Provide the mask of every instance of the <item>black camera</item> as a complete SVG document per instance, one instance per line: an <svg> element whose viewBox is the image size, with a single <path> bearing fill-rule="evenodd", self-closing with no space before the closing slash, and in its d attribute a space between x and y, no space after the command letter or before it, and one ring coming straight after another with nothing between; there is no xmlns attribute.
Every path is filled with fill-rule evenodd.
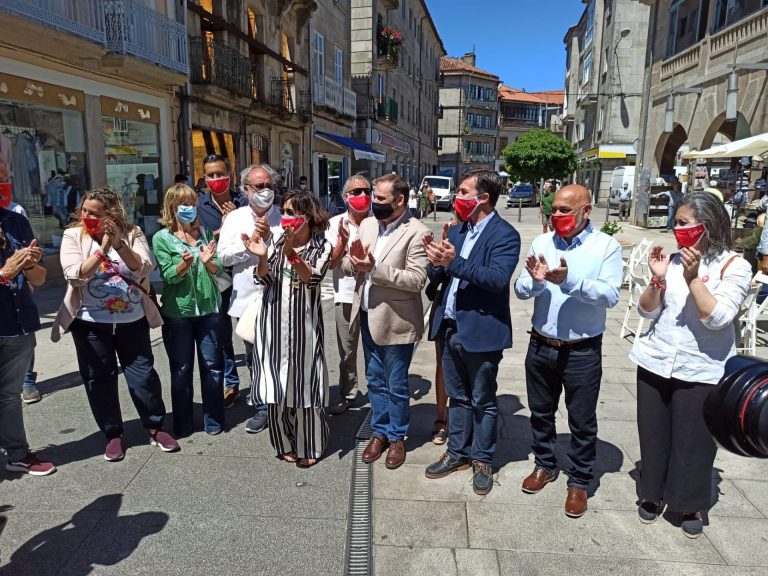
<svg viewBox="0 0 768 576"><path fill-rule="evenodd" d="M749 356L734 356L726 362L724 375L715 388L709 393L704 406L704 418L711 433L718 444L730 452L749 457L768 458L768 362Z"/></svg>

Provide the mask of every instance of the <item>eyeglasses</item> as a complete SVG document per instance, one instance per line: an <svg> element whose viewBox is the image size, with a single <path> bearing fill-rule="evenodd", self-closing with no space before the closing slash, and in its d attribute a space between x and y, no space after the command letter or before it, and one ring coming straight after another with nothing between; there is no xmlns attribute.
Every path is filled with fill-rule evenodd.
<svg viewBox="0 0 768 576"><path fill-rule="evenodd" d="M286 216L303 216L303 214L295 212L293 209L280 209L280 214Z"/></svg>
<svg viewBox="0 0 768 576"><path fill-rule="evenodd" d="M363 188L354 188L347 191L348 194L352 196L357 196L363 194L368 194L372 191L370 189L366 187L361 187Z"/></svg>
<svg viewBox="0 0 768 576"><path fill-rule="evenodd" d="M253 192L262 190L267 188L271 188L271 183L264 182L266 183L253 184L249 184L243 185L243 189L248 192Z"/></svg>

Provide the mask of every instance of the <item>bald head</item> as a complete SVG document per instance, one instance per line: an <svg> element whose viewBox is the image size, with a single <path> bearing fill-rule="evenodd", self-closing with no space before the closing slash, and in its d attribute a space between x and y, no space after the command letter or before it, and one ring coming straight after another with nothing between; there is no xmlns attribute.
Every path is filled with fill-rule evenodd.
<svg viewBox="0 0 768 576"><path fill-rule="evenodd" d="M556 194L555 201L561 200L565 204L579 208L587 204L591 204L591 195L588 189L583 186L576 184L571 184L561 188Z"/></svg>

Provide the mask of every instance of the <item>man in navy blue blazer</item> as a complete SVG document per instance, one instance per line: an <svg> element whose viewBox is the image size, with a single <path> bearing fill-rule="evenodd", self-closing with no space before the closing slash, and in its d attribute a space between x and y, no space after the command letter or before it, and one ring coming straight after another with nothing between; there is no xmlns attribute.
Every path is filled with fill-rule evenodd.
<svg viewBox="0 0 768 576"><path fill-rule="evenodd" d="M428 274L430 281L441 284L443 288L433 304L437 306L431 330L432 336L441 343L446 392L450 398L447 451L439 460L426 468L427 478L441 478L455 471L473 467L473 490L480 495L489 493L493 485L492 461L495 452L498 405L496 396L498 367L505 349L512 347L512 330L509 304L511 279L519 258L521 238L516 230L496 212L495 206L504 187L497 173L489 170L474 170L466 174L458 189L454 207L462 224L445 229L440 243L430 238L425 239L425 247L429 261Z"/></svg>

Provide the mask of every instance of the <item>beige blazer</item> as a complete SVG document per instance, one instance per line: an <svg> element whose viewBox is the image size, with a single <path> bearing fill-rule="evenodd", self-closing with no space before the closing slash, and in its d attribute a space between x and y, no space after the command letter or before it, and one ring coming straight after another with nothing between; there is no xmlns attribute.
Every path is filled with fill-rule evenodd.
<svg viewBox="0 0 768 576"><path fill-rule="evenodd" d="M368 323L372 338L378 346L416 343L421 339L424 325L422 298L422 291L426 282L428 261L423 245L423 238L430 230L406 211L403 221L385 240L387 245L376 260L369 291L368 306ZM348 254L341 262L344 275L357 277L350 324L359 323L359 314L366 278L366 273L354 274ZM358 231L358 236L364 246L375 246L379 232L379 222L372 216L362 222Z"/></svg>
<svg viewBox="0 0 768 576"><path fill-rule="evenodd" d="M76 317L82 302L82 289L88 282L80 277L80 269L83 262L90 255L91 245L91 238L87 235L83 236L81 227L65 229L62 241L60 255L61 264L64 277L67 282L67 291L53 324L51 335L51 340L56 343L67 330ZM142 261L142 269L133 273L145 289L149 291L149 274L155 266L155 262L146 238L138 227L134 227L125 240ZM149 325L153 328L161 326L163 322L159 311L154 303L144 292L141 301Z"/></svg>

